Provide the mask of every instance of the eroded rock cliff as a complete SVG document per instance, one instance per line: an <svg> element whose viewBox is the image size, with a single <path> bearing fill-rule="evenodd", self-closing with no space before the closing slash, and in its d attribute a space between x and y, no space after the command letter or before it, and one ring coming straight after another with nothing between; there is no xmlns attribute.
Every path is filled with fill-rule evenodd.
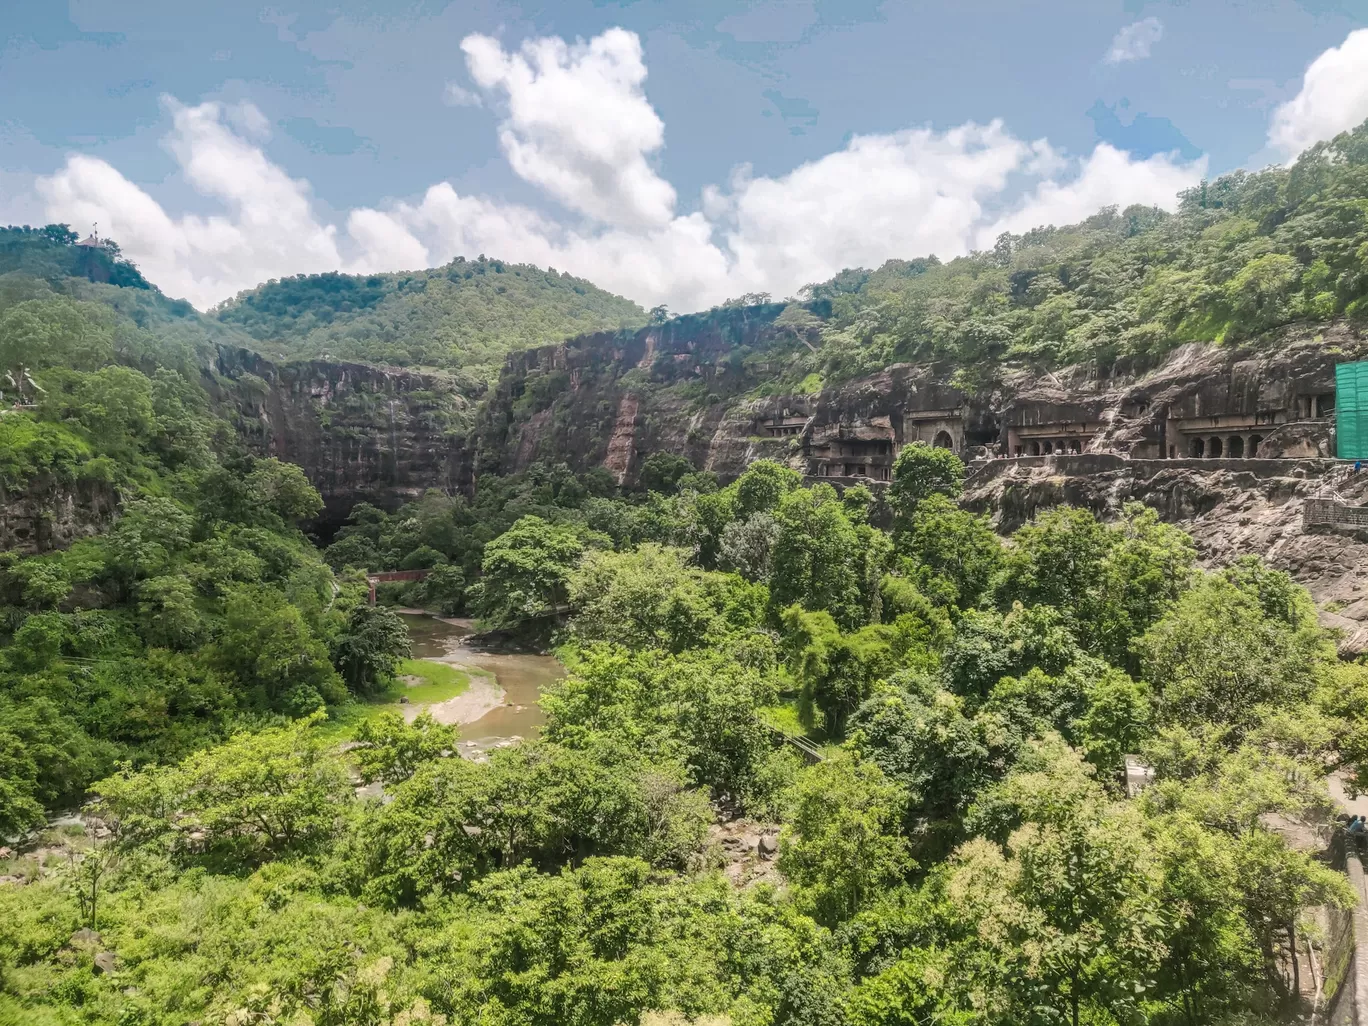
<svg viewBox="0 0 1368 1026"><path fill-rule="evenodd" d="M41 473L17 488L0 486L0 550L25 554L42 553L64 548L77 539L97 534L106 529L118 513L119 497L115 487L103 481L87 479L72 480L51 473Z"/></svg>
<svg viewBox="0 0 1368 1026"><path fill-rule="evenodd" d="M469 468L466 441L474 403L450 376L319 360L277 364L247 349L221 347L212 365L205 372L205 384L222 411L232 420L250 451L299 464L325 498L325 519L337 523L361 500L392 507L431 488L453 492L469 486Z"/></svg>

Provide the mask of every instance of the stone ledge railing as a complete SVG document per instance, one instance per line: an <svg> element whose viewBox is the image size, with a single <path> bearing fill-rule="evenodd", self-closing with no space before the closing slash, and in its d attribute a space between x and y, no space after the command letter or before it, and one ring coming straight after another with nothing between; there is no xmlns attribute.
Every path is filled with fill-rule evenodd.
<svg viewBox="0 0 1368 1026"><path fill-rule="evenodd" d="M1348 910L1328 909L1328 933L1323 948L1323 979L1319 1003L1312 1021L1329 1026L1357 1026L1368 1023L1368 887L1359 846L1340 830L1333 836L1328 854L1331 866L1345 873L1357 898L1355 906Z"/></svg>
<svg viewBox="0 0 1368 1026"><path fill-rule="evenodd" d="M1368 506L1351 506L1333 499L1307 498L1303 505L1303 529L1324 525L1333 526L1345 526L1368 529Z"/></svg>

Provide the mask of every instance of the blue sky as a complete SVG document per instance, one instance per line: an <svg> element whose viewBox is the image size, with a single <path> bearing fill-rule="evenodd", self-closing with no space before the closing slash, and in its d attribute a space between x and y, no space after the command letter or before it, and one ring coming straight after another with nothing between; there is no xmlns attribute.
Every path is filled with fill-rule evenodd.
<svg viewBox="0 0 1368 1026"><path fill-rule="evenodd" d="M101 222L166 290L205 306L269 276L326 269L383 270L440 262L474 247L583 274L634 298L688 309L752 288L781 294L850 263L973 249L997 230L1076 218L1104 202L1157 202L1204 174L1287 159L1297 147L1368 117L1368 32L1364 0L1191 0L1185 3L986 0L929 3L868 0L584 0L536 5L499 2L209 4L87 0L23 4L5 15L0 60L0 220Z"/></svg>

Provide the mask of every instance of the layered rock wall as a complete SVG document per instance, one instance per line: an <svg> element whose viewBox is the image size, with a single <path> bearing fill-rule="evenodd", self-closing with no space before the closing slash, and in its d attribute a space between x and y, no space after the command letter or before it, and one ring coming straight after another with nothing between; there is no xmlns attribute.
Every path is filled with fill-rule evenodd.
<svg viewBox="0 0 1368 1026"><path fill-rule="evenodd" d="M242 441L253 452L299 464L324 497L326 521L340 521L362 500L391 508L431 487L450 492L470 486L467 438L473 403L448 376L318 360L278 364L248 350L221 346L212 365L205 372L205 385L220 408L235 423Z"/></svg>
<svg viewBox="0 0 1368 1026"><path fill-rule="evenodd" d="M68 480L45 472L34 477L21 488L6 488L0 484L0 550L28 555L39 554L63 548L80 538L94 535L106 530L118 514L119 496L113 485L97 480Z"/></svg>

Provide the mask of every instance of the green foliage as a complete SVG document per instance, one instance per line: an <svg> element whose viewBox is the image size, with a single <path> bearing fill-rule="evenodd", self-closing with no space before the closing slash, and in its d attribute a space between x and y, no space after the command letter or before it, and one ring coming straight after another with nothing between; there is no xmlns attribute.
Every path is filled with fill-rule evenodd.
<svg viewBox="0 0 1368 1026"><path fill-rule="evenodd" d="M411 649L407 627L399 615L384 607L357 605L350 612L344 625L331 640L331 656L333 664L351 692L359 697L370 697L384 691L393 683L400 659L408 657Z"/></svg>
<svg viewBox="0 0 1368 1026"><path fill-rule="evenodd" d="M1106 208L1076 225L1038 227L1019 235L1003 234L994 247L946 262L891 260L878 270L853 269L808 290L809 298L829 300L832 312L815 353L794 341L793 381L816 371L830 384L901 362L946 363L956 370L955 382L971 391L987 390L1013 364L1040 368L1085 363L1103 368L1152 365L1176 345L1193 341L1218 343L1248 338L1294 321L1356 314L1368 290L1362 262L1368 227L1364 205L1365 125L1304 152L1293 166L1235 172L1183 193L1177 214L1146 207Z"/></svg>
<svg viewBox="0 0 1368 1026"><path fill-rule="evenodd" d="M792 820L780 839L779 867L799 889L799 899L820 922L832 927L849 919L884 888L896 882L909 866L906 846L897 829L901 799L898 789L886 781L876 764L838 758L803 771L790 798L793 808Z"/></svg>
<svg viewBox="0 0 1368 1026"><path fill-rule="evenodd" d="M570 576L591 538L583 531L567 525L549 523L537 516L528 515L521 518L505 532L485 546L481 567L481 579L471 590L475 611L482 621L492 626L511 625L561 607L568 600Z"/></svg>
<svg viewBox="0 0 1368 1026"><path fill-rule="evenodd" d="M640 326L646 319L640 307L570 275L523 264L510 264L482 257L474 262L461 257L442 268L357 277L333 272L276 279L232 299L214 311L221 322L242 328L269 351L292 358L330 357L409 366L425 366L463 370L480 379L496 374L506 353L592 331Z"/></svg>
<svg viewBox="0 0 1368 1026"><path fill-rule="evenodd" d="M903 522L912 515L919 503L936 495L955 498L963 491L964 463L949 449L929 446L920 442L914 442L901 448L892 468L892 483L889 488L889 499L897 518Z"/></svg>
<svg viewBox="0 0 1368 1026"><path fill-rule="evenodd" d="M1191 539L1136 505L1109 524L1074 508L1044 512L1006 543L954 503L962 468L942 450L904 449L888 509L862 487L838 494L768 460L725 487L675 454L647 458L641 488L622 492L608 474L539 463L506 479L481 471L474 496L428 493L393 512L357 505L322 560L297 528L321 503L298 467L240 452L200 384L200 355L230 327L178 312L155 292L66 277L67 231L0 234L0 256L53 272L0 282L11 371L29 374L33 409L0 416L0 474L7 491L57 481L106 489L120 504L114 523L64 549L0 558L0 839L17 847L0 870L0 1021L107 1026L197 1021L577 1026L840 1026L937 1022L958 1026L1235 1022L1292 1008L1290 956L1320 908L1354 900L1343 878L1284 837L1282 823L1320 821L1332 810L1325 775L1368 781L1368 673L1336 660L1305 591L1255 558L1199 571ZM1003 361L1150 360L1177 339L1236 335L1362 303L1361 254L1362 132L1283 169L1209 184L1172 217L1140 209L1029 235L952 263L900 262L812 287L815 303L722 308L703 316L727 338L754 317L774 318L760 343L724 362L717 387L731 395L745 367L778 358L786 376L844 376L891 357L940 358L963 385L988 385ZM469 346L479 320L441 335L414 328L484 296L498 315L544 286L493 260L419 275L299 279L264 286L223 313L296 346L336 344L480 369L535 317ZM543 695L540 736L473 747L426 715L405 723L394 698L451 698L469 683L452 665L406 660L407 631L392 610L366 605L363 569L430 569L395 597L504 627L554 611L566 676ZM1125 794L1124 758L1134 753L1153 766L1156 781L1138 797ZM514 401L544 410L567 379L552 369ZM41 824L91 799L86 828Z"/></svg>
<svg viewBox="0 0 1368 1026"><path fill-rule="evenodd" d="M292 851L309 851L320 844L336 830L338 809L351 790L340 765L326 756L322 741L312 729L315 719L304 719L288 727L239 734L217 748L195 754L173 769L121 773L96 783L94 790L120 844L132 846L154 844L182 864L201 864L229 871Z"/></svg>

